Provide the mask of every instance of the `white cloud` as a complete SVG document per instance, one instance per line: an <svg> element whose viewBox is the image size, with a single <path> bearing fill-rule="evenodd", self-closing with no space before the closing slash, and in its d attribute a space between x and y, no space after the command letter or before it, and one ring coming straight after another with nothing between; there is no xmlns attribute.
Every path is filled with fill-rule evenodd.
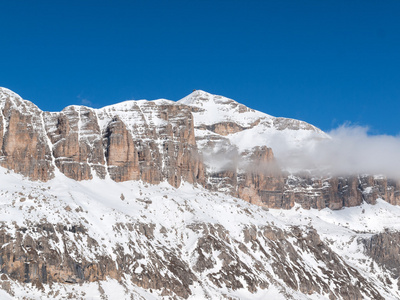
<svg viewBox="0 0 400 300"><path fill-rule="evenodd" d="M82 105L92 107L93 105L93 103L89 100L85 98L83 98L82 100L81 98L81 103Z"/></svg>
<svg viewBox="0 0 400 300"><path fill-rule="evenodd" d="M328 133L332 138L317 143L314 147L305 146L295 151L285 151L280 149L278 158L281 165L289 170L312 169L315 171L324 173L329 172L338 175L361 174L382 174L394 178L400 178L400 136L378 135L368 135L368 127L353 126L345 124Z"/></svg>
<svg viewBox="0 0 400 300"><path fill-rule="evenodd" d="M79 99L80 103L80 105L91 107L95 106L94 105L94 103L88 99L83 97L80 94L76 97Z"/></svg>

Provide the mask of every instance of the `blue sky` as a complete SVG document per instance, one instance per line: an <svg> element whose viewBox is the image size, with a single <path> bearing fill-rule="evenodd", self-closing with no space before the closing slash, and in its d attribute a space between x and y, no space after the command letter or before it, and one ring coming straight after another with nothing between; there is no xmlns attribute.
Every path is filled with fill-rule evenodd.
<svg viewBox="0 0 400 300"><path fill-rule="evenodd" d="M251 107L273 115L302 119L327 131L347 122L370 127L370 134L400 134L399 120L400 104L400 1L213 1L90 1L21 1L2 1L0 8L2 15L0 19L0 85L9 88L38 105L43 110L58 111L70 104L82 104L99 107L130 99L150 99L163 98L178 100L197 88L232 98Z"/></svg>

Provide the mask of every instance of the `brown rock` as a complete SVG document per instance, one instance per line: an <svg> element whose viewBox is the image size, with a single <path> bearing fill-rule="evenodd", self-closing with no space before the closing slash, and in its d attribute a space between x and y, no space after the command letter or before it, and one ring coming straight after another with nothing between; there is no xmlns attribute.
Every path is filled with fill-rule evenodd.
<svg viewBox="0 0 400 300"><path fill-rule="evenodd" d="M224 123L219 123L208 126L205 126L204 130L205 129L209 130L223 136L227 136L227 135L242 131L242 130L246 129L241 126L233 122L222 122Z"/></svg>
<svg viewBox="0 0 400 300"><path fill-rule="evenodd" d="M128 131L124 123L116 116L107 126L104 138L105 154L107 161L109 174L112 179L116 181L138 180L140 177L139 161L137 152L131 135Z"/></svg>
<svg viewBox="0 0 400 300"><path fill-rule="evenodd" d="M373 235L372 237L363 239L362 241L364 245L366 254L372 258L376 262L380 265L392 272L394 278L400 278L400 232L394 232L386 231L381 233ZM372 268L371 272L375 272Z"/></svg>
<svg viewBox="0 0 400 300"><path fill-rule="evenodd" d="M101 134L96 115L92 110L82 106L81 107L69 106L60 113L46 113L46 127L47 133L53 145L53 153L56 165L66 176L76 180L87 180L92 178L92 168L101 179L105 177L104 155Z"/></svg>
<svg viewBox="0 0 400 300"><path fill-rule="evenodd" d="M149 102L131 102L127 108L118 105L102 109L97 111L83 106L71 106L58 113L43 113L29 101L25 101L10 91L1 89L0 138L0 154L3 158L0 162L1 166L8 168L36 180L46 181L54 176L54 165L68 177L77 180L87 180L92 178L94 174L104 179L108 173L115 181L136 180L140 179L153 184L166 180L175 187L179 186L182 180L203 184L205 179L202 158L198 151L195 139L192 113L187 107L166 101L161 103Z"/></svg>
<svg viewBox="0 0 400 300"><path fill-rule="evenodd" d="M43 122L42 118L43 114L35 105L28 101L23 100L15 95L5 95L2 104L1 130L2 142L1 142L3 159L0 160L0 165L28 177L33 180L39 180L46 181L50 179L54 176L54 169L50 150L44 130Z"/></svg>

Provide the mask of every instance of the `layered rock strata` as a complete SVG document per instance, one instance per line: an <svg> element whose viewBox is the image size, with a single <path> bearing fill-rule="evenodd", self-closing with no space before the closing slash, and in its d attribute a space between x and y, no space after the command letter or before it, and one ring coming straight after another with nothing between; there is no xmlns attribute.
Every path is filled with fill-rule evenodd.
<svg viewBox="0 0 400 300"><path fill-rule="evenodd" d="M2 88L0 92L0 165L35 180L47 181L55 176L56 170L75 180L90 180L95 176L101 178L109 177L118 182L130 180L141 180L155 185L165 180L176 188L184 181L202 185L209 189L225 192L255 204L271 208L292 208L297 201L305 208L326 208L337 209L359 205L364 201L374 204L379 197L394 205L400 205L400 182L380 176L317 177L306 174L289 175L281 172L274 158L273 150L266 146L242 147L246 140L244 133L255 134L255 138L263 137L261 133L272 129L283 137L290 136L301 130L306 139L320 139L325 137L323 133L311 125L300 121L282 118L275 118L252 110L232 100L198 91L177 103L169 100L144 101L129 101L99 109L93 109L82 106L70 106L59 112L44 112L30 102L23 99L9 90ZM214 122L206 113L221 114ZM233 120L232 111L238 121Z"/></svg>
<svg viewBox="0 0 400 300"><path fill-rule="evenodd" d="M29 177L34 180L39 180L46 181L50 179L54 176L54 167L52 163L52 155L51 151L44 128L43 114L33 103L23 100L14 93L4 93L2 89L0 92L0 165Z"/></svg>
<svg viewBox="0 0 400 300"><path fill-rule="evenodd" d="M399 181L388 179L382 176L365 175L341 177L314 177L308 174L300 174L296 176L291 175L287 177L282 193L282 197L288 197L294 200L304 208L309 209L309 208L322 209L327 207L333 209L340 209L343 207L352 207L357 206L364 202L375 205L378 198L382 199L394 205L400 205L400 190Z"/></svg>
<svg viewBox="0 0 400 300"><path fill-rule="evenodd" d="M43 112L29 101L23 100L17 95L3 88L1 92L0 115L0 165L35 180L46 181L54 177L56 168L67 177L77 180L88 180L96 176L102 178L109 176L116 181L139 180L153 184L157 184L165 180L175 187L179 186L182 180L192 183L204 184L204 172L202 160L195 143L193 120L190 110L171 101L131 101L97 110L82 106L69 106L61 112Z"/></svg>

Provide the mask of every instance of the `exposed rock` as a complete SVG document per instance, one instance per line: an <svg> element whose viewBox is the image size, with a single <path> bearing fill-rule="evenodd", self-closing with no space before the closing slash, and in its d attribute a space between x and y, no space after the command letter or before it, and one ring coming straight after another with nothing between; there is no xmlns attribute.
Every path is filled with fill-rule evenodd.
<svg viewBox="0 0 400 300"><path fill-rule="evenodd" d="M58 113L42 112L34 105L8 90L1 89L0 137L1 155L0 165L36 180L47 181L53 177L55 166L68 177L77 180L85 180L92 179L94 175L104 179L108 173L111 178L117 181L136 180L140 179L153 184L166 180L173 186L178 187L182 180L192 183L204 184L204 169L201 155L198 151L195 139L193 121L190 110L171 101L147 102L136 103L135 101L128 102L126 107L122 105L96 110L81 106L71 106Z"/></svg>
<svg viewBox="0 0 400 300"><path fill-rule="evenodd" d="M391 272L394 279L397 279L399 285L398 287L400 291L400 232L394 232L386 231L381 233L373 235L372 237L363 239L362 242L364 245L366 254L372 258L375 262Z"/></svg>
<svg viewBox="0 0 400 300"><path fill-rule="evenodd" d="M0 232L0 261L1 273L9 278L18 282L34 284L37 288L43 288L43 284L63 283L68 284L79 284L104 280L111 278L120 281L122 277L127 275L132 276L132 282L138 286L147 289L164 290L165 295L175 295L186 299L191 293L189 286L197 279L185 263L173 252L163 249L161 256L158 250L147 248L146 239L154 239L151 232L155 228L146 224L137 224L135 231L141 237L134 241L127 241L131 250L127 253L124 251L125 247L117 246L115 250L116 260L108 254L101 255L101 247L96 240L90 237L84 227L55 225L45 223L38 225L31 224L28 228L16 228L15 238L10 236L3 228ZM149 262L148 267L138 265L138 261L144 258L143 249L146 249L146 258ZM91 258L83 256L78 247L84 245L86 251L92 252ZM162 275L158 270L161 266L168 269L170 274ZM115 231L126 230L125 225L121 223ZM62 245L63 249L58 249L53 245ZM134 272L139 267L143 270Z"/></svg>
<svg viewBox="0 0 400 300"><path fill-rule="evenodd" d="M219 123L208 126L203 126L202 128L209 130L216 133L217 134L224 136L238 132L243 130L244 128L241 126L233 122L226 122L222 123Z"/></svg>
<svg viewBox="0 0 400 300"><path fill-rule="evenodd" d="M256 147L250 155L249 162L245 167L245 171L240 178L238 185L238 196L243 199L251 203L272 208L285 208L287 209L293 206L292 201L287 201L283 198L284 178L282 173L277 165L271 148L263 147Z"/></svg>
<svg viewBox="0 0 400 300"><path fill-rule="evenodd" d="M298 174L295 176L291 175L286 178L284 190L284 197L294 198L296 202L302 205L302 207L307 209L311 208L322 209L328 207L332 209L340 209L343 207L351 207L360 205L364 201L371 204L375 204L377 199L380 198L394 205L398 205L400 198L400 186L398 181L388 179L382 176L376 177L367 175L343 177L314 177L308 174Z"/></svg>
<svg viewBox="0 0 400 300"><path fill-rule="evenodd" d="M80 283L88 281L105 280L107 276L119 280L121 273L117 270L113 261L108 256L98 256L95 263L80 255L76 246L76 241L71 241L68 230L76 235L76 239L88 241L85 246L89 249L95 249L99 246L96 241L87 237L86 232L82 227L72 227L69 229L61 225L57 226L50 224L41 224L36 227L24 228L16 228L15 237L12 237L6 233L4 229L0 232L0 243L2 246L0 252L1 273L8 275L10 279L22 282L35 284L38 288L43 284L59 282L60 283ZM64 245L64 251L61 253L51 245L60 243ZM27 231L32 232L32 230L40 233L39 238L32 238L31 234L27 234Z"/></svg>
<svg viewBox="0 0 400 300"><path fill-rule="evenodd" d="M51 153L44 130L43 114L35 105L28 101L23 100L18 96L11 92L0 92L1 130L2 141L0 142L1 148L1 153L0 165L6 168L11 169L28 177L33 180L39 180L46 181L50 179L54 176L54 170Z"/></svg>
<svg viewBox="0 0 400 300"><path fill-rule="evenodd" d="M65 109L60 113L46 113L46 130L50 140L53 145L53 154L56 165L66 176L76 180L85 180L92 179L92 166L99 178L104 178L105 174L104 159L104 153L102 145L101 133L98 124L96 115L94 111L83 106L79 107L71 106Z"/></svg>
<svg viewBox="0 0 400 300"><path fill-rule="evenodd" d="M275 128L282 131L287 129L296 130L302 129L303 130L318 131L318 129L312 125L302 121L291 119L279 117L274 119L273 124L274 128Z"/></svg>
<svg viewBox="0 0 400 300"><path fill-rule="evenodd" d="M235 290L243 288L245 283L247 289L252 292L256 292L259 288L264 289L280 280L292 289L300 291L305 294L311 295L315 293L331 294L330 299L364 299L363 294L375 299L384 299L371 283L366 281L358 271L345 263L322 241L315 230L296 227L287 232L272 226L261 227L249 226L243 230L244 244L229 238L229 234L222 226L207 224L199 224L191 227L194 231L202 233L194 252L195 262L194 271L207 274L207 278L217 286ZM244 261L231 249L239 249L240 252L250 256L254 252L258 253L257 258L253 255L251 265L255 266L261 276L254 273ZM310 269L302 263L303 252L319 262L320 273ZM264 261L268 261L271 265L272 269L265 268ZM216 256L222 260L222 264L215 261ZM326 283L327 277L330 283Z"/></svg>
<svg viewBox="0 0 400 300"><path fill-rule="evenodd" d="M138 179L154 184L166 180L175 187L179 186L182 180L192 183L204 184L204 172L202 158L197 149L195 140L192 115L189 110L172 102L143 102L139 103L131 102L128 107L119 108L120 112L111 107L98 112L99 118L102 122L110 120L104 131L104 145L106 149L105 153L111 178L120 181ZM110 117L119 113L122 117ZM120 175L114 177L115 172Z"/></svg>
<svg viewBox="0 0 400 300"><path fill-rule="evenodd" d="M104 137L105 155L107 159L108 169L111 178L117 182L131 180L136 180L140 179L139 159L137 151L135 148L132 136L128 131L124 123L116 116L107 126Z"/></svg>

